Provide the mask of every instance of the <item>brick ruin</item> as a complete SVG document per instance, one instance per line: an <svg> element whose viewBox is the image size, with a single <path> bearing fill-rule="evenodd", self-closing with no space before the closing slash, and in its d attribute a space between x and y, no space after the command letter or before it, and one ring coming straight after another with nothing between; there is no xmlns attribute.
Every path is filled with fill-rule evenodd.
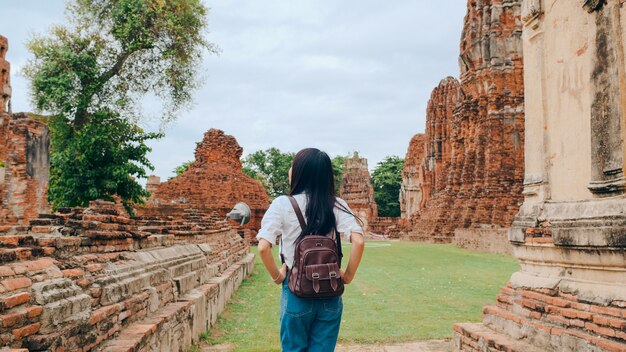
<svg viewBox="0 0 626 352"><path fill-rule="evenodd" d="M412 139L405 157L404 166L402 173L402 182L400 191L399 200L401 211L401 218L405 219L410 217L415 213L422 209L427 199L428 193L426 190L427 185L425 181L425 166L424 162L426 157L426 134L416 134Z"/></svg>
<svg viewBox="0 0 626 352"><path fill-rule="evenodd" d="M216 320L217 314L224 309L225 302L252 269L253 257L248 246L231 226L215 213L209 216L189 208L182 217L174 219L146 216L129 219L114 202L93 201L88 208L65 208L54 214L43 215L26 226L0 225L0 345L37 351L176 351L188 349Z"/></svg>
<svg viewBox="0 0 626 352"><path fill-rule="evenodd" d="M624 49L626 34L626 15L622 0L592 1L558 1L546 6L544 1L526 0L523 6L526 101L524 202L509 232L514 254L520 260L520 268L497 296L497 304L483 308L483 323L455 324L455 351L500 351L533 352L576 351L613 352L626 351L626 198L625 192L626 128L626 53Z"/></svg>
<svg viewBox="0 0 626 352"><path fill-rule="evenodd" d="M38 214L49 211L49 206L47 202L47 187L49 171L49 147L50 139L48 129L38 116L22 113L12 114L10 108L11 89L10 84L10 66L5 57L8 47L8 40L0 35L0 181L0 224L12 223L17 224L27 224L30 219L36 218Z"/></svg>
<svg viewBox="0 0 626 352"><path fill-rule="evenodd" d="M403 205L405 221L402 238L413 240L448 243L452 241L456 229L510 226L522 200L524 127L524 95L520 8L522 0L492 1L476 1L470 0L461 41L460 67L461 71L460 82L451 77L444 79L433 92L428 105L425 137L415 136L408 150L403 177L404 192Z"/></svg>
<svg viewBox="0 0 626 352"><path fill-rule="evenodd" d="M2 100L0 109L0 349L23 348L32 351L187 351L214 322L229 298L253 267L253 255L233 224L224 220L223 208L230 208L240 199L257 206L255 215L259 217L259 207L267 199L261 186L254 188L247 179L232 171L226 172L225 167L241 170L241 165L228 158L241 156L241 149L232 138L218 131L209 131L215 138L205 143L223 149L197 153L196 158L205 165L191 168L198 173L194 186L208 187L210 181L221 187L211 186L220 195L204 200L217 205L193 208L200 200L192 197L193 202L138 207L136 216L131 218L119 204L95 200L86 208L62 208L52 215L47 200L49 168L49 132L42 117L26 114L10 114L9 64L3 59L7 48L6 38L0 37L0 67L2 71ZM223 179L231 179L231 188L223 181L200 179L208 175L200 169L209 167L224 173ZM250 194L249 198L240 198L231 191L235 188L233 178L243 184L240 191ZM175 194L165 183L163 195ZM210 161L220 158L229 160L219 163Z"/></svg>
<svg viewBox="0 0 626 352"><path fill-rule="evenodd" d="M344 165L344 171L340 187L339 197L345 200L351 209L365 224L364 231L370 231L370 223L378 217L378 211L376 203L374 199L374 193L368 168L367 159L359 157L358 153L355 152L353 157L347 158Z"/></svg>
<svg viewBox="0 0 626 352"><path fill-rule="evenodd" d="M195 160L184 173L165 182L161 183L158 177L152 176L148 182L148 190L152 193L147 206L138 208L138 214L145 214L173 216L190 207L206 213L216 212L224 218L237 202L242 201L250 206L252 213L251 221L244 227L245 237L252 240L260 227L261 220L269 205L268 195L260 182L243 173L240 159L243 151L233 136L227 135L221 130L212 129L205 133L202 142L198 143L195 153Z"/></svg>

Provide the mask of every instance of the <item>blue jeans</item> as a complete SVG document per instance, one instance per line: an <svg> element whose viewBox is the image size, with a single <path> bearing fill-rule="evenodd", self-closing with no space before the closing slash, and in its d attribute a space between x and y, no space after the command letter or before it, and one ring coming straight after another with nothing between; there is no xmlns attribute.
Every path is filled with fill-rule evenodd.
<svg viewBox="0 0 626 352"><path fill-rule="evenodd" d="M329 352L334 351L340 327L343 307L342 298L338 297L325 299L301 299L294 295L288 288L288 278L283 283L280 306L280 337L283 352Z"/></svg>

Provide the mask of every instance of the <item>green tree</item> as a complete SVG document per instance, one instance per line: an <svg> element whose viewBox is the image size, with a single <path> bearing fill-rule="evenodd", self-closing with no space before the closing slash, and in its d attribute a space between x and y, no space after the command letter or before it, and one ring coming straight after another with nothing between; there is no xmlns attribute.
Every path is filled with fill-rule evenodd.
<svg viewBox="0 0 626 352"><path fill-rule="evenodd" d="M247 156L242 160L243 166L243 171L250 176L260 181L264 186L269 197L272 199L289 192L289 186L288 171L291 166L295 154L288 152L283 153L277 148L272 147L266 150L257 151Z"/></svg>
<svg viewBox="0 0 626 352"><path fill-rule="evenodd" d="M386 217L396 217L400 216L399 193L402 181L401 173L404 165L404 159L396 156L388 156L382 161L378 163L372 174L372 181L374 189L374 194L375 200L378 206L378 210L379 216Z"/></svg>
<svg viewBox="0 0 626 352"><path fill-rule="evenodd" d="M51 154L51 165L57 165L50 170L49 197L53 207L72 205L87 205L90 200L97 199L113 200L113 195L118 195L127 209L132 213L131 204L140 202L149 195L136 181L134 177L146 177L145 168L153 168L146 155L149 149L145 144L146 140L160 137L159 133L144 133L139 127L120 118L116 114L107 111L95 113L93 121L83 126L80 130L74 131L62 118L53 117L48 122L55 145L56 152Z"/></svg>
<svg viewBox="0 0 626 352"><path fill-rule="evenodd" d="M179 176L186 171L189 167L194 161L188 161L184 162L180 165L176 167L175 168L173 171L175 174L176 175L170 178L171 179L178 176Z"/></svg>
<svg viewBox="0 0 626 352"><path fill-rule="evenodd" d="M332 164L335 182L335 192L338 196L340 190L340 186L341 184L344 171L345 162L347 158L347 156L336 156L331 160Z"/></svg>
<svg viewBox="0 0 626 352"><path fill-rule="evenodd" d="M156 96L163 102L162 123L173 120L177 112L189 105L194 90L199 84L196 78L203 51L217 53L217 47L203 39L207 10L200 0L72 0L67 3L68 25L52 27L50 35L33 37L28 46L34 56L24 71L31 81L31 97L37 109L54 117L51 127L51 173L49 199L54 206L86 206L89 200L100 198L108 199L117 194L126 202L140 202L145 193L133 178L145 176L145 168L152 168L145 156L151 150L143 144L145 140L159 138L160 134L146 133L136 125L142 118L142 99L149 94ZM93 183L87 187L77 187L76 181L93 179L94 168L101 170L115 170L115 177ZM126 151L115 157L104 157L95 151ZM88 132L112 137L109 142Z"/></svg>

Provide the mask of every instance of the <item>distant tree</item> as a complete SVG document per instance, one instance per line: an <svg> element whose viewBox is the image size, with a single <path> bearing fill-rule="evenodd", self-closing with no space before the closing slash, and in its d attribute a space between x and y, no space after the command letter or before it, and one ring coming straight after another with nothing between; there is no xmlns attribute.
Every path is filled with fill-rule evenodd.
<svg viewBox="0 0 626 352"><path fill-rule="evenodd" d="M186 171L193 162L194 161L187 161L185 162L184 162L180 165L174 168L173 172L175 173L175 176L174 176L169 179L179 176Z"/></svg>
<svg viewBox="0 0 626 352"><path fill-rule="evenodd" d="M247 156L242 160L243 166L243 171L250 176L258 180L263 184L270 199L273 199L289 192L289 186L288 171L295 155L294 153L287 152L283 153L277 148L272 147L266 150L257 151Z"/></svg>
<svg viewBox="0 0 626 352"><path fill-rule="evenodd" d="M404 165L404 159L396 156L388 156L382 161L378 163L372 174L372 181L374 189L374 194L375 200L378 206L378 210L379 216L386 217L396 217L400 216L399 193L402 181L401 173Z"/></svg>
<svg viewBox="0 0 626 352"><path fill-rule="evenodd" d="M89 200L99 198L110 199L115 195L120 196L125 204L139 202L147 195L134 178L145 176L145 168L153 169L145 156L149 150L144 141L161 137L159 133L146 133L136 125L142 117L142 99L148 94L154 95L163 101L162 123L173 120L179 111L190 104L193 92L200 82L196 78L203 51L217 53L217 48L203 38L207 11L201 0L69 0L67 7L69 26L54 26L48 36L37 36L28 43L34 57L24 69L31 82L31 96L37 109L54 117L51 125L51 173L49 198L54 207L65 206L86 206ZM94 179L94 170L99 170L97 174L110 176L99 180ZM92 183L79 184L93 179Z"/></svg>
<svg viewBox="0 0 626 352"><path fill-rule="evenodd" d="M145 132L135 125L120 118L113 112L94 112L93 121L74 131L61 117L52 117L48 123L50 128L55 150L51 155L51 165L56 165L50 169L49 198L53 207L76 205L86 206L90 200L98 199L113 200L112 195L118 195L128 211L133 213L129 203L140 203L144 197L150 196L136 181L134 177L147 177L145 168L154 169L145 154L151 149L144 142L149 139L158 138L159 134Z"/></svg>
<svg viewBox="0 0 626 352"><path fill-rule="evenodd" d="M332 164L335 182L335 192L338 196L339 195L340 187L341 184L344 171L344 167L347 156L335 156L332 160Z"/></svg>

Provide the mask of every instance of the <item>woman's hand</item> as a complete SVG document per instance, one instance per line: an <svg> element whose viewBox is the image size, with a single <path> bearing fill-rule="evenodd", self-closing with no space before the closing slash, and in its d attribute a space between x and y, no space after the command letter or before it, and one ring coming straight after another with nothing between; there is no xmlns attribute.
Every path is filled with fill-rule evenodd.
<svg viewBox="0 0 626 352"><path fill-rule="evenodd" d="M272 281L278 285L282 284L286 278L287 268L286 264L283 264L281 268L278 271L278 276Z"/></svg>
<svg viewBox="0 0 626 352"><path fill-rule="evenodd" d="M340 276L345 284L350 284L352 281L354 277L346 275L346 272L341 269L340 270Z"/></svg>

